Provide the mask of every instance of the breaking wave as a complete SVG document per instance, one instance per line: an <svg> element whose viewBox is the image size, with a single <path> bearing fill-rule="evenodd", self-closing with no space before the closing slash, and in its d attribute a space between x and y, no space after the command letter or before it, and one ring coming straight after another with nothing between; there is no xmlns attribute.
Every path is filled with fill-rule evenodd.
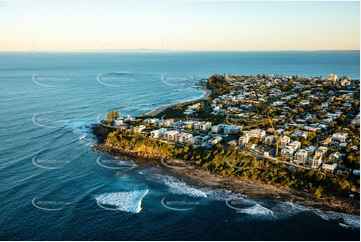
<svg viewBox="0 0 361 242"><path fill-rule="evenodd" d="M142 200L147 193L148 193L148 189L144 190L125 192L119 192L107 193L96 196L95 198L99 206L105 209L110 210L117 210L134 213L138 213L142 210L141 206ZM116 207L115 208L103 206L101 205L110 205L114 207Z"/></svg>

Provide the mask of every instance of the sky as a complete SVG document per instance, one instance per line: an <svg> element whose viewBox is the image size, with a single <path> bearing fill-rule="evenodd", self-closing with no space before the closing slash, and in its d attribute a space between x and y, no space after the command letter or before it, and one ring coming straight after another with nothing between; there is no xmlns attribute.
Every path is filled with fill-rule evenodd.
<svg viewBox="0 0 361 242"><path fill-rule="evenodd" d="M103 3L97 2L0 2L0 51L91 51L128 50L150 49L154 50L235 51L290 50L360 50L360 4L357 0L352 2L107 2Z"/></svg>

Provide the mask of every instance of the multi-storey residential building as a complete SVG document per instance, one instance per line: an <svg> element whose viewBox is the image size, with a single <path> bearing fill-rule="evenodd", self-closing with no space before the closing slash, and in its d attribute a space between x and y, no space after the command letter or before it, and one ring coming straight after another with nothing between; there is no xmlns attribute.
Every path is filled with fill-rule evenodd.
<svg viewBox="0 0 361 242"><path fill-rule="evenodd" d="M286 147L290 142L291 138L290 140L290 137L286 136L284 136L280 139L279 143L279 147L282 148Z"/></svg>
<svg viewBox="0 0 361 242"><path fill-rule="evenodd" d="M301 147L301 142L297 141L294 141L288 145L291 147L292 147L293 150L296 151Z"/></svg>
<svg viewBox="0 0 361 242"><path fill-rule="evenodd" d="M167 132L167 129L165 128L159 128L161 129L151 131L150 133L150 137L153 138L157 138L162 137L165 132Z"/></svg>
<svg viewBox="0 0 361 242"><path fill-rule="evenodd" d="M163 135L163 139L167 140L168 141L172 141L176 140L176 135L180 132L176 130L172 130L170 131L166 131Z"/></svg>
<svg viewBox="0 0 361 242"><path fill-rule="evenodd" d="M294 154L293 162L299 164L306 164L308 157L308 152L304 149L299 149L301 150L297 151L295 155Z"/></svg>
<svg viewBox="0 0 361 242"><path fill-rule="evenodd" d="M271 136L267 136L266 135L265 140L264 142L269 145L274 144L272 143L276 141L276 136L274 135L269 135Z"/></svg>
<svg viewBox="0 0 361 242"><path fill-rule="evenodd" d="M184 143L189 141L193 136L192 134L188 133L179 133L175 135L175 140L178 142Z"/></svg>
<svg viewBox="0 0 361 242"><path fill-rule="evenodd" d="M264 130L258 129L254 129L249 132L251 138L252 137L264 139L266 135L266 131Z"/></svg>
<svg viewBox="0 0 361 242"><path fill-rule="evenodd" d="M243 134L244 133L243 135L239 137L238 144L240 146L245 146L249 141L250 137L249 132L245 132L244 130Z"/></svg>

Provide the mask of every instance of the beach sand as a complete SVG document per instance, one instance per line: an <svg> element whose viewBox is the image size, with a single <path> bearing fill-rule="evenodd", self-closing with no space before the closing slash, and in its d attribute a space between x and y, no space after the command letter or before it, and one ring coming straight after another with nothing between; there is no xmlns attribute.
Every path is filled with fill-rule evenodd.
<svg viewBox="0 0 361 242"><path fill-rule="evenodd" d="M201 90L205 91L205 92L204 96L198 99L192 100L187 102L196 101L207 100L210 95L212 94L212 90L208 89L206 86L202 86ZM153 116L157 115L165 110L170 107L181 104L182 103L175 103L177 104L172 104L164 106L158 108L154 111L149 112L150 114L151 112Z"/></svg>

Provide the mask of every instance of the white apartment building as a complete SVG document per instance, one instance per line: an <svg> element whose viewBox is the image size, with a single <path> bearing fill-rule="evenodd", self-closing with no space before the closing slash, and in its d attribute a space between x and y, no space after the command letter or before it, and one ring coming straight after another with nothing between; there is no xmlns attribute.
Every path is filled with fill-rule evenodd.
<svg viewBox="0 0 361 242"><path fill-rule="evenodd" d="M297 151L295 155L294 154L293 162L299 164L306 164L308 157L308 152L304 149L299 149L301 150Z"/></svg>
<svg viewBox="0 0 361 242"><path fill-rule="evenodd" d="M282 148L286 147L290 142L291 141L290 137L286 136L284 136L280 139L279 143L279 147Z"/></svg>
<svg viewBox="0 0 361 242"><path fill-rule="evenodd" d="M150 133L150 137L153 138L157 138L162 137L165 132L167 132L167 129L165 128L159 128L161 129L151 131Z"/></svg>
<svg viewBox="0 0 361 242"><path fill-rule="evenodd" d="M176 135L180 132L176 130L172 130L170 131L166 131L163 135L163 139L167 140L168 141L172 141L176 140Z"/></svg>

